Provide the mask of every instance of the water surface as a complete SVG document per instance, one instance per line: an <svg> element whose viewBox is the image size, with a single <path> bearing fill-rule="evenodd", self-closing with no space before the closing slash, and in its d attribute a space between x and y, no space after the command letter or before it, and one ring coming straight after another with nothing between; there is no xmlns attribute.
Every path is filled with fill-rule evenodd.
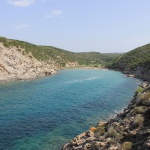
<svg viewBox="0 0 150 150"><path fill-rule="evenodd" d="M127 105L132 98L137 86L140 82L138 79L128 78L123 74L117 71L103 70L72 69L74 70L61 70L58 74L48 77L27 81L20 81L5 83L0 83L0 149L5 150L60 150L63 144L78 134L89 129L90 126L96 125L99 120L109 119L110 116L115 114L115 112L120 110Z"/></svg>

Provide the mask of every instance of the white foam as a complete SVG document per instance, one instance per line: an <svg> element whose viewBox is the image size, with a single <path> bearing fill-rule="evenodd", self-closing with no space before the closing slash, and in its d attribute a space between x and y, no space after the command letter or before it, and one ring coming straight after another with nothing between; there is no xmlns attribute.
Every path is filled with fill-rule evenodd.
<svg viewBox="0 0 150 150"><path fill-rule="evenodd" d="M101 77L91 77L86 79L80 80L75 80L64 82L63 83L69 84L70 83L74 83L87 81L94 80L99 78Z"/></svg>
<svg viewBox="0 0 150 150"><path fill-rule="evenodd" d="M101 77L93 77L89 78L84 80L92 80L100 78Z"/></svg>

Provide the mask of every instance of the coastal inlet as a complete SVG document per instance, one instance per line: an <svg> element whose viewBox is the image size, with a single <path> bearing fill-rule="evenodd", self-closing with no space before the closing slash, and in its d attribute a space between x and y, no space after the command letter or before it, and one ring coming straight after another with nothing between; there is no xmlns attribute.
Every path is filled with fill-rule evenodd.
<svg viewBox="0 0 150 150"><path fill-rule="evenodd" d="M90 126L95 126L99 120L106 120L108 119L117 112L123 109L131 100L137 87L140 82L139 80L133 78L129 78L125 75L117 71L103 70L79 69L71 69L69 70L63 70L58 72L58 74L52 76L26 81L18 81L0 84L0 149L5 150L60 150L64 144L70 141L70 139L83 132L89 129Z"/></svg>

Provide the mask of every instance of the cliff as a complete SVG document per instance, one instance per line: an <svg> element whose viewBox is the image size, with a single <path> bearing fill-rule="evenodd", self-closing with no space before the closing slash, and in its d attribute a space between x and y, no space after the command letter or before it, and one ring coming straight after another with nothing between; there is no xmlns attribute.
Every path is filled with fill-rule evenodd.
<svg viewBox="0 0 150 150"><path fill-rule="evenodd" d="M20 52L18 51L16 47L8 47L10 48L5 47L1 42L0 44L0 81L18 80L22 80L32 78L39 77L56 73L57 67L55 62L53 61L46 62L37 60L37 59L33 57L32 53L26 54L24 50L25 49L20 48Z"/></svg>
<svg viewBox="0 0 150 150"><path fill-rule="evenodd" d="M128 107L124 109L122 113L118 114L115 118L110 120L107 122L100 121L97 125L96 127L92 127L87 131L77 136L68 143L61 149L64 150L149 150L150 148L150 84L147 82L140 85L134 97L134 98L128 106Z"/></svg>

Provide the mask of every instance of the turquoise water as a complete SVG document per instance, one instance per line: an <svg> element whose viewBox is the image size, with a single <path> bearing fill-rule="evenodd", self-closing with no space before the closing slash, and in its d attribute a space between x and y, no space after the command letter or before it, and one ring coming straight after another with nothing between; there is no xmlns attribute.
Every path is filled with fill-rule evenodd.
<svg viewBox="0 0 150 150"><path fill-rule="evenodd" d="M48 77L27 81L19 81L7 83L0 83L0 149L5 150L60 150L63 144L78 134L89 129L89 127L97 124L99 120L103 120L107 119L116 112L120 110L127 105L132 98L137 87L140 81L132 78L128 78L123 74L116 71L100 70L73 69L75 70L61 70L58 74Z"/></svg>

